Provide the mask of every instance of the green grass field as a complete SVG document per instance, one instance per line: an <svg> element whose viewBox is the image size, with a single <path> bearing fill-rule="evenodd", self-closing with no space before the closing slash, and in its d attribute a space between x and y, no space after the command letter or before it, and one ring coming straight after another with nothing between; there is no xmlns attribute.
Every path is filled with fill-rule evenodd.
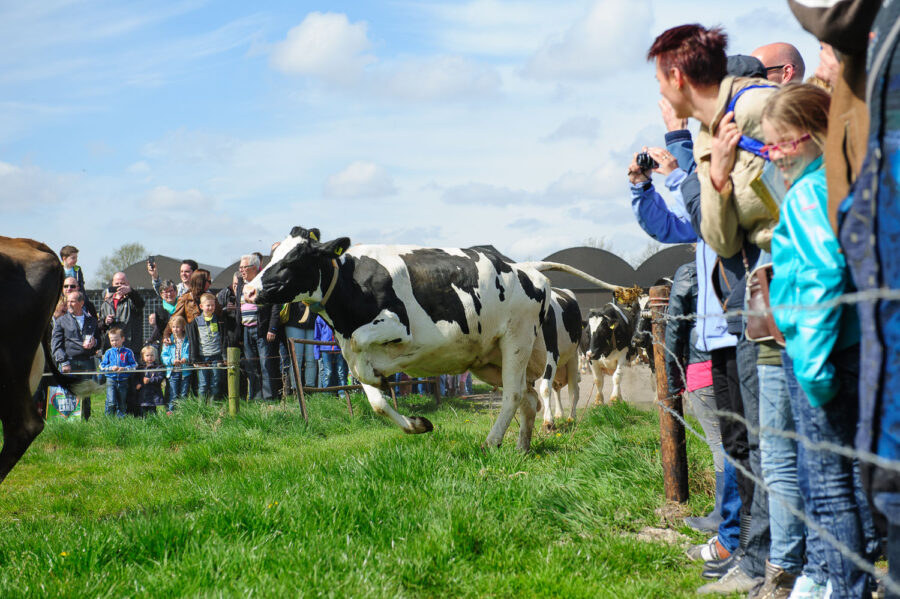
<svg viewBox="0 0 900 599"><path fill-rule="evenodd" d="M476 407L461 400L445 400L438 409L431 398L412 396L401 401L401 412L428 416L436 427L431 434L410 436L373 415L362 394L353 396L355 416L350 418L342 401L326 395L309 397L310 423L303 422L298 404L243 403L238 418L229 418L226 405L187 402L175 415L119 420L102 416L102 398L94 398L95 416L90 422L51 422L0 488L0 594L1 598L32 597L577 597L603 598L691 597L702 582L699 565L687 563L681 546L635 540L635 532L662 524L655 510L664 505L656 415L622 404L591 409L579 422L548 436L536 431L531 454L515 451L515 420L501 449L485 452L479 449L494 419L489 406ZM693 514L705 513L713 502L710 451L688 434Z"/></svg>

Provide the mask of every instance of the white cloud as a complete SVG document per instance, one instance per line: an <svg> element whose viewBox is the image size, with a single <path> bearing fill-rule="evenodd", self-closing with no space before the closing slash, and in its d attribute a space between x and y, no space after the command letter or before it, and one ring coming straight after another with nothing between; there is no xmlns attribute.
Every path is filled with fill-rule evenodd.
<svg viewBox="0 0 900 599"><path fill-rule="evenodd" d="M464 204L497 205L501 206L536 202L539 198L536 194L522 190L514 189L481 183L471 183L454 186L446 189L442 195L442 200L449 204Z"/></svg>
<svg viewBox="0 0 900 599"><path fill-rule="evenodd" d="M459 99L494 95L500 90L501 78L494 68L456 56L440 56L401 61L377 74L374 88L389 96L409 100Z"/></svg>
<svg viewBox="0 0 900 599"><path fill-rule="evenodd" d="M326 197L341 198L349 198L382 197L397 194L392 177L384 168L370 162L357 161L352 163L338 173L329 176L325 184L324 192Z"/></svg>
<svg viewBox="0 0 900 599"><path fill-rule="evenodd" d="M18 213L25 213L62 204L69 197L80 180L80 176L69 174L48 172L32 165L18 166L0 161L0 207L7 211Z"/></svg>
<svg viewBox="0 0 900 599"><path fill-rule="evenodd" d="M541 140L545 142L554 142L569 139L595 140L598 136L600 125L599 119L587 116L577 116L569 119L563 123L552 133Z"/></svg>
<svg viewBox="0 0 900 599"><path fill-rule="evenodd" d="M550 37L530 59L523 72L526 76L541 80L553 81L566 80L596 80L618 70L628 69L632 65L642 62L651 40L652 11L649 0L637 0L626 2L619 0L597 0L586 16L572 25L563 35Z"/></svg>
<svg viewBox="0 0 900 599"><path fill-rule="evenodd" d="M375 57L366 53L371 44L367 36L367 25L363 21L351 24L345 14L312 12L297 26L290 29L285 40L277 44L271 56L271 65L284 73L315 76L334 84L349 85L358 80L366 66L375 61Z"/></svg>
<svg viewBox="0 0 900 599"><path fill-rule="evenodd" d="M146 161L141 160L133 163L127 167L126 171L131 174L139 175L140 174L145 174L149 173L151 169L149 165Z"/></svg>
<svg viewBox="0 0 900 599"><path fill-rule="evenodd" d="M186 214L193 212L206 212L215 202L196 189L190 189L181 191L172 189L166 186L157 186L148 192L145 197L146 205L151 208L160 210L181 209Z"/></svg>

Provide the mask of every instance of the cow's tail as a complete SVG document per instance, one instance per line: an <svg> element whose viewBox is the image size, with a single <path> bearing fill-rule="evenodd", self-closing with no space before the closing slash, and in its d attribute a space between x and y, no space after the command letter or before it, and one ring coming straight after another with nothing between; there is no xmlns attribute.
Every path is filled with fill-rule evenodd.
<svg viewBox="0 0 900 599"><path fill-rule="evenodd" d="M521 265L533 268L540 272L553 271L565 272L578 277L597 286L615 292L620 292L627 288L618 285L614 285L601 280L571 266L566 264L553 262L540 261L538 262L532 262L520 263Z"/></svg>
<svg viewBox="0 0 900 599"><path fill-rule="evenodd" d="M44 352L45 360L45 366L53 375L52 379L60 386L72 393L77 397L87 397L93 394L102 392L104 388L92 379L85 376L76 376L64 374L59 371L53 359L50 349L49 327L48 332L43 337L41 343Z"/></svg>

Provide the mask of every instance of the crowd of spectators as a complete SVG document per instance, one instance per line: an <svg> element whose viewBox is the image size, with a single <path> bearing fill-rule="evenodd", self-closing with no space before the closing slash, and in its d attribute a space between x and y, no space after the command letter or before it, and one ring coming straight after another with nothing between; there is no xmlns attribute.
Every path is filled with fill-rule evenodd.
<svg viewBox="0 0 900 599"><path fill-rule="evenodd" d="M691 528L715 534L705 543L689 548L688 557L703 562L703 576L711 581L698 589L698 594L746 593L751 599L900 597L900 479L895 470L832 448L855 449L895 461L900 455L895 384L898 346L896 301L839 302L857 289L896 289L900 273L893 241L898 237L896 128L900 94L897 39L900 10L896 3L861 1L810 2L790 0L791 7L804 26L822 40L819 68L805 83L803 59L792 45L777 41L742 55L726 56L726 32L697 25L674 26L657 37L647 55L655 63L666 133L664 147L644 147L627 168L634 212L643 231L662 243L696 243L696 260L675 273L669 317L700 314L695 320L670 320L667 333L669 395L685 394L715 457L716 503L712 514L684 520ZM673 200L669 205L654 188L652 174L662 175ZM874 561L887 557L890 575L876 585ZM700 125L696 137L687 129L692 118Z"/></svg>

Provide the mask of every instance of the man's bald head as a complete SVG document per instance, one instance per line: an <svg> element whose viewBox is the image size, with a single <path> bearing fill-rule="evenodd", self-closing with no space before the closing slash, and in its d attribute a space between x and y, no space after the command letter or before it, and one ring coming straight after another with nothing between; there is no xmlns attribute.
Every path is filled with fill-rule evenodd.
<svg viewBox="0 0 900 599"><path fill-rule="evenodd" d="M790 82L802 82L805 71L805 64L799 52L795 46L782 42L778 42L762 46L753 51L751 55L759 59L767 69L767 78L771 81L783 84Z"/></svg>

